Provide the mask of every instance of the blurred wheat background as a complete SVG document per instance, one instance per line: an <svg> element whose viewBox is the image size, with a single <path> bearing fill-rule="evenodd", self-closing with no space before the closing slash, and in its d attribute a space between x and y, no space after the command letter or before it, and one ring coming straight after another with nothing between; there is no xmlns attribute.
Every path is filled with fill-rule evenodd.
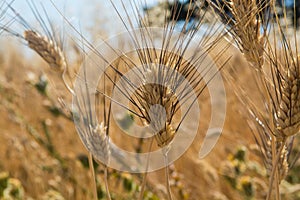
<svg viewBox="0 0 300 200"><path fill-rule="evenodd" d="M135 20L125 17L121 21L116 10L124 16L123 0L115 1L115 8L110 1L47 1L43 2L32 0L24 1L0 1L1 44L0 49L0 138L0 200L17 199L51 199L55 200L68 199L115 199L145 199L149 200L170 199L170 192L173 199L185 199L204 200L274 199L295 200L300 199L300 193L299 130L299 81L300 77L299 28L300 5L298 1L264 1L242 0L216 1L136 1L143 6L140 18L146 21L132 25L139 27L145 25L163 27L168 22L184 34L196 33L204 41L214 38L213 48L209 48L208 53L215 61L221 70L226 90L226 118L221 136L213 150L204 158L200 159L199 151L209 125L212 110L209 91L205 87L198 98L201 114L199 123L198 133L191 146L182 156L167 168L145 174L131 174L112 169L95 160L91 161L91 155L79 138L73 122L72 97L73 83L86 56L86 49L92 49L94 44L121 32L127 31L123 24L127 24ZM137 152L146 152L150 141L134 140L127 136L119 137L117 123L112 123L109 136L119 145L127 150ZM176 4L183 19L172 20L172 10ZM130 127L130 119L138 117L130 114L120 121L124 127ZM105 102L101 96L100 108L109 113L109 101ZM90 132L102 131L102 138L108 137L106 130L98 126ZM167 142L157 143L162 146L171 141L173 136L166 132ZM112 69L110 79L119 78ZM197 29L197 22L201 20L201 28ZM115 86L107 84L105 91ZM123 66L118 61L112 65ZM166 185L166 172L169 180ZM225 95L220 92L220 98ZM107 120L111 116L104 116Z"/></svg>

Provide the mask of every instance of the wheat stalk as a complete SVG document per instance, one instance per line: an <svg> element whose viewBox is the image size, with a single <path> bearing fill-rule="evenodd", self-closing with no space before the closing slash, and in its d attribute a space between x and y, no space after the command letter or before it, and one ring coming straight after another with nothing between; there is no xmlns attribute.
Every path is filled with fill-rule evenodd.
<svg viewBox="0 0 300 200"><path fill-rule="evenodd" d="M111 153L109 141L109 120L107 121L110 117L110 108L108 113L107 113L105 104L102 108L105 109L101 112L105 115L102 123L97 123L96 114L92 112L92 103L89 95L89 91L86 78L84 78L86 89L80 89L81 93L76 93L75 99L76 105L74 112L74 122L77 123L77 130L83 143L88 150L91 154L89 161L90 161L90 168L93 175L94 191L94 199L98 198L97 192L96 177L94 173L93 164L93 156L97 161L101 161L101 163L104 163L104 178L106 191L108 199L112 199L111 198L108 185L108 165Z"/></svg>
<svg viewBox="0 0 300 200"><path fill-rule="evenodd" d="M273 111L273 119L274 127L273 134L276 140L276 144L280 144L280 147L274 150L276 152L273 156L273 167L270 176L270 181L269 186L272 187L274 178L278 185L282 179L279 178L281 168L284 160L281 160L283 153L284 155L287 141L295 136L299 132L300 124L300 117L299 113L300 97L299 93L300 89L299 85L300 75L299 71L300 69L298 51L297 53L297 37L294 38L294 42L296 47L296 51L292 49L291 44L292 40L287 40L284 32L280 27L280 22L276 21L278 25L278 30L281 43L279 48L283 50L278 52L276 43L271 47L268 48L267 56L271 64L272 80L268 87L274 91L269 95L271 95ZM271 188L268 193L267 199L271 199ZM277 37L274 33L275 41ZM291 150L289 148L288 154ZM274 165L278 163L281 164Z"/></svg>
<svg viewBox="0 0 300 200"><path fill-rule="evenodd" d="M109 73L105 73L109 82L130 102L130 106L126 105L120 105L129 111L145 124L149 126L159 148L161 148L165 159L165 169L167 193L168 198L172 199L171 189L170 189L168 169L169 164L167 155L173 140L176 136L178 130L187 113L181 113L182 117L179 122L175 120L180 110L180 106L179 101L184 102L195 102L207 85L203 80L203 74L209 73L210 65L206 66L205 69L200 69L201 63L206 57L199 51L201 47L210 52L217 40L211 41L209 29L206 33L200 40L198 45L199 49L190 54L190 61L186 60L185 55L189 48L190 43L202 24L201 20L197 20L193 24L194 29L185 30L189 22L192 14L196 10L196 6L192 6L192 0L188 3L190 10L181 30L176 30L175 26L179 13L171 15L167 7L163 7L165 15L162 26L164 34L160 38L156 38L155 33L150 27L153 22L149 17L149 12L145 11L145 16L136 8L144 2L139 2L132 1L129 6L125 6L123 0L120 0L121 7L117 7L115 2L111 1L111 3L118 14L122 23L129 33L136 28L133 24L139 24L143 28L141 32L134 32L129 36L136 50L135 57L119 49L115 51L124 69L118 69L119 63L115 64L107 63L109 70L113 72L122 82L118 87L116 83ZM140 81L141 85L136 84L131 80L124 77L126 72L138 66L144 66L140 69L135 71L135 75ZM188 80L194 91L183 90L187 87L182 79ZM176 1L171 9L182 9ZM156 49L151 46L159 41L161 48ZM143 191L146 178L144 176L140 200L143 196ZM179 31L180 33L176 40L171 42L172 38ZM192 92L196 92L196 98L191 100ZM108 93L104 93L107 98L112 96ZM131 10L136 14L132 18ZM125 11L125 16L120 15ZM199 71L203 72L202 76ZM187 107L191 108L192 104Z"/></svg>
<svg viewBox="0 0 300 200"><path fill-rule="evenodd" d="M299 61L297 55L297 47L296 53L292 50L291 46L281 28L278 19L275 21L278 25L279 29L279 37L281 44L280 48L283 49L284 60L282 64L277 48L277 41L276 32L275 35L274 43L266 33L266 28L261 34L261 23L265 29L268 25L268 20L262 17L267 15L261 12L264 8L257 1L247 0L231 0L225 4L226 8L230 11L230 15L224 11L224 7L214 4L218 14L223 18L224 23L230 27L229 31L246 59L256 71L255 79L260 90L260 95L265 102L262 108L256 107L247 96L240 97L250 112L251 119L248 123L252 129L257 143L261 149L269 177L269 189L267 199L271 199L271 194L273 187L275 181L276 199L280 199L279 184L285 177L289 169L288 156L291 149L291 145L287 145L288 141L292 142L291 137L298 133L300 125L299 102L299 66ZM268 60L269 73L265 65L265 60ZM235 86L238 90L242 88Z"/></svg>
<svg viewBox="0 0 300 200"><path fill-rule="evenodd" d="M44 59L49 65L51 68L61 73L64 84L68 90L72 95L75 95L73 89L72 90L73 84L69 85L66 79L66 73L72 84L72 79L69 73L65 56L64 55L63 51L56 41L49 38L50 37L43 36L36 32L32 30L26 30L24 33L24 39L28 42L28 46Z"/></svg>
<svg viewBox="0 0 300 200"><path fill-rule="evenodd" d="M18 19L20 24L25 30L23 36L13 30L7 28L7 26L3 27L3 30L26 41L29 48L33 50L54 70L61 73L62 79L69 92L75 97L77 97L73 90L73 85L71 76L68 70L68 67L61 41L58 40L57 33L49 20L49 16L45 12L46 19L43 18L35 4L32 2L28 2L30 8L41 26L40 28L44 31L44 35L40 33L30 26L28 22L12 7L8 6L15 16L14 19ZM80 126L79 131L83 138L89 138L83 142L94 155L98 156L97 159L102 158L108 162L110 154L110 150L108 146L109 140L106 130L106 126L102 123L98 124L95 123L95 119L90 114L90 104L81 104L78 113L72 112L74 118L79 114L85 119L85 127ZM93 157L89 155L90 168L93 180L93 186L94 198L98 200L97 193L97 189L95 172L93 166ZM79 102L84 102L89 101L89 97L84 93L82 94L78 94L79 96L76 100ZM107 166L105 166L105 184L109 200L110 198L110 194L108 189L107 176ZM77 122L81 123L82 118L79 117ZM66 76L68 75L68 81L67 83ZM44 23L48 20L49 24ZM71 81L71 85L67 84Z"/></svg>
<svg viewBox="0 0 300 200"><path fill-rule="evenodd" d="M32 2L27 2L32 12L38 21L41 29L43 30L42 33L38 31L29 24L12 6L13 1L7 4L4 11L8 12L9 9L13 13L11 17L12 19L4 25L1 25L1 31L5 31L14 36L20 38L26 42L29 48L36 52L52 69L57 71L61 73L62 79L64 84L70 93L74 95L73 87L72 82L72 78L68 69L67 61L63 50L61 38L56 36L58 36L57 30L54 30L53 24L48 20L50 19L43 7L45 17L42 16L37 6ZM18 22L20 26L24 29L24 33L20 33L9 27L14 22Z"/></svg>
<svg viewBox="0 0 300 200"><path fill-rule="evenodd" d="M152 130L154 134L159 147L163 147L167 145L171 142L175 135L175 131L172 127L171 123L173 112L174 107L171 106L178 104L177 100L176 95L169 85L160 85L158 81L164 78L160 73L159 66L152 64L147 71L145 75L144 84L138 91L140 94L140 105L143 109L142 108L143 116L145 116L146 123L150 124ZM155 107L155 105L161 105L162 107Z"/></svg>
<svg viewBox="0 0 300 200"><path fill-rule="evenodd" d="M300 104L299 83L300 77L299 70L300 66L298 65L299 60L295 59L295 61L292 60L286 63L282 67L285 71L284 75L280 79L280 98L277 107L277 129L279 134L278 137L289 137L294 135L299 132L300 124ZM286 70L285 66L289 66Z"/></svg>

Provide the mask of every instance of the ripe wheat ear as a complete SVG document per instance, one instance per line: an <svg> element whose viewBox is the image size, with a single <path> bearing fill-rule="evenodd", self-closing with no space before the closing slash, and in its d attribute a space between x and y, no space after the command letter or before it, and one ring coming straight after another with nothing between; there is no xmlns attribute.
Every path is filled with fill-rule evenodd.
<svg viewBox="0 0 300 200"><path fill-rule="evenodd" d="M211 61L206 66L201 65L205 60L218 42L222 34L218 32L212 34L214 28L208 28L202 36L197 37L197 34L202 26L202 17L192 22L192 29L186 29L188 22L190 24L191 14L199 8L190 1L190 10L182 28L176 27L176 21L179 17L177 13L172 16L164 16L164 23L160 29L162 34L155 34L153 27L149 27L149 17L147 12L142 12L138 8L144 1L131 1L127 4L122 0L117 2L110 1L124 26L129 36L127 41L121 41L132 45L134 50L130 52L123 51L121 47L117 48L112 48L107 45L116 57L115 62L107 62L107 58L99 53L95 47L86 41L87 48L94 52L108 66L103 72L108 88L115 88L123 98L127 99L130 105L124 105L113 98L111 89L107 91L100 86L97 91L107 99L118 105L134 115L136 119L149 126L152 134L159 148L164 149L165 158L171 145L186 116L206 87L216 74L208 75L213 65ZM168 167L169 163L166 158L165 162L166 170L166 183L168 191L168 199L172 198L168 175ZM126 77L126 73L135 69L134 76L139 80L141 84L135 84L134 81ZM178 120L178 116L180 113L180 106L179 101L183 102L188 108L186 113L181 113L182 118ZM213 57L212 60L217 60L227 47L224 47L217 56ZM178 3L175 3L171 9L180 8ZM192 90L186 90L188 81ZM101 68L101 66L94 65L95 68ZM140 198L144 195L142 189ZM195 37L199 38L195 44ZM206 78L207 82L203 79L206 74ZM163 13L169 13L166 9ZM117 82L122 82L118 86ZM80 78L84 81L84 77Z"/></svg>
<svg viewBox="0 0 300 200"><path fill-rule="evenodd" d="M237 94L248 110L250 119L248 122L252 130L256 141L261 150L263 157L269 176L269 189L267 199L272 198L273 185L275 187L276 195L276 199L280 199L279 184L286 176L290 167L289 160L290 153L292 149L294 137L298 132L300 123L299 118L299 71L299 60L296 33L292 39L288 39L285 31L281 27L280 22L276 16L274 22L270 19L266 20L260 16L267 16L271 14L261 15L257 1L231 1L227 5L234 18L227 18L227 24L229 24L233 38L239 45L241 51L247 60L255 68L255 79L260 95L264 102L259 108L244 93L242 88L232 83L235 88ZM270 36L265 32L260 37L261 31L261 27L260 23L264 24L263 27L267 27L270 22L272 30ZM237 13L243 13L247 15L253 8L255 12L248 14L253 17L244 17ZM221 7L219 9L220 16L225 15ZM247 23L243 23L243 18L248 18ZM251 39L256 47L251 47ZM244 12L246 7L249 12ZM257 25L251 25L254 21ZM244 7L241 4L250 6ZM295 44L296 48L292 48Z"/></svg>
<svg viewBox="0 0 300 200"><path fill-rule="evenodd" d="M270 181L269 186L272 187L273 184L276 184L282 180L280 175L282 170L282 155L286 151L288 155L291 153L293 146L292 144L295 136L299 133L300 123L300 88L299 84L300 76L300 58L298 50L298 41L296 31L293 36L287 36L289 30L282 27L280 21L276 18L273 33L268 42L268 46L266 56L270 64L271 77L268 81L268 91L270 91L270 99L272 100L273 118L272 120L274 124L273 136L275 137L275 141L281 145L275 150L273 150L273 161L272 170L270 174ZM267 199L271 199L271 188L269 189ZM293 163L288 163L288 169L291 168ZM278 45L278 40L280 41Z"/></svg>
<svg viewBox="0 0 300 200"><path fill-rule="evenodd" d="M21 39L25 42L28 47L37 53L50 67L52 69L56 71L60 74L65 85L69 92L74 95L72 82L72 78L69 72L68 64L65 55L63 41L61 33L59 30L55 29L47 13L44 8L37 7L32 1L28 1L28 5L36 19L39 25L39 28L35 28L31 26L29 22L19 13L13 8L13 1L9 4L7 4L6 12L10 12L10 14L6 14L12 18L8 20L7 25L1 25L1 30ZM42 9L44 11L43 15L38 9ZM19 31L20 26L22 31Z"/></svg>
<svg viewBox="0 0 300 200"><path fill-rule="evenodd" d="M50 67L51 69L56 71L61 76L64 83L69 92L74 96L76 96L73 90L73 80L68 70L68 66L64 51L62 38L54 27L45 9L36 6L32 1L28 1L28 5L39 24L41 31L31 26L30 23L10 5L8 6L10 11L12 12L12 19L20 25L23 30L24 34L18 32L7 26L2 27L2 29L12 35L22 39L28 47L38 54ZM85 141L89 150L97 151L102 153L101 156L108 160L110 152L108 146L108 136L105 134L107 126L102 123L96 124L88 118L87 120L86 129L79 129L80 134L89 134L90 138L96 142L92 142L89 140ZM92 162L92 156L89 156L89 160L94 186L94 198L97 199L97 190L95 177L96 178ZM88 107L83 107L78 113L70 111L76 119L77 114L88 115L85 113L89 111ZM106 185L108 197L110 198L107 183L107 176L106 176ZM44 16L40 13L39 9L44 10ZM105 170L107 175L107 168Z"/></svg>

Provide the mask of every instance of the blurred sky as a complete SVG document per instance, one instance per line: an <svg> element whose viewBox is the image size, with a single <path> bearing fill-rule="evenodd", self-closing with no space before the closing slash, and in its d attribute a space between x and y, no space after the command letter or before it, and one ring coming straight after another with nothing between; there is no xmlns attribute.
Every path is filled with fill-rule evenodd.
<svg viewBox="0 0 300 200"><path fill-rule="evenodd" d="M109 0L52 0L55 5L64 16L74 25L76 29L81 31L84 35L88 34L92 34L91 32L96 32L102 29L106 31L112 31L119 32L124 26L120 24L116 25L115 23L121 23L117 14L114 10L112 5ZM43 18L45 18L44 12L42 8L44 7L48 16L53 23L54 21L55 26L65 26L67 30L72 28L69 26L62 25L66 22L53 5L50 0L15 0L12 5L12 6L28 23L34 27L38 25L36 20L28 3L36 5L40 13L42 13ZM141 2L146 2L148 6L154 5L160 0L135 0ZM121 0L113 0L117 7L121 8ZM128 2L133 0L123 0L125 5L129 7L129 3ZM10 0L5 1L10 2Z"/></svg>
<svg viewBox="0 0 300 200"><path fill-rule="evenodd" d="M127 31L125 27L110 1L111 0L51 0L26 0L4 0L7 2L13 1L12 6L15 10L30 26L33 30L38 31L44 35L45 33L38 21L35 17L30 6L36 6L36 10L40 13L42 19L46 21L47 29L50 29L49 22L47 22L47 16L48 16L54 29L54 32L63 36L63 38L70 38L74 39L78 42L82 40L80 35L75 31L79 31L90 43L100 42L104 39L114 36L122 32ZM136 13L132 9L132 2L136 1L140 8L141 9L146 6L150 7L156 4L162 0L112 0L121 15L123 20L128 21L128 19L123 8L122 1L128 12L131 19L137 28L139 23L135 17ZM27 28L22 27L20 23L15 23L9 27L18 34L22 35ZM11 18L16 15L11 11L10 10ZM183 2L187 0L179 0ZM73 24L71 26L67 23ZM124 22L128 25L129 23ZM74 30L72 26L76 29Z"/></svg>
<svg viewBox="0 0 300 200"><path fill-rule="evenodd" d="M47 21L45 13L46 12L54 28L56 33L63 33L63 37L71 36L81 40L79 35L75 33L74 29L67 23L63 16L73 25L77 31L78 31L88 40L93 43L94 42L118 34L123 31L125 31L125 28L110 1L111 0L51 0L26 0L0 0L0 2L12 2L11 6L30 26L33 30L37 30L43 34L45 33L38 22L33 13L30 5L36 6L43 19ZM26 29L21 25L20 20L18 20L8 27L16 33L22 35ZM133 0L112 0L121 13L121 15L125 15L122 8L121 1L123 1L126 7L130 7L130 4ZM5 24L17 15L9 9L5 16L5 20L1 21L2 25ZM134 0L140 2L145 2L150 7L161 0ZM30 56L32 52L25 51L26 55ZM6 40L6 37L2 37L0 40L2 42ZM3 35L10 37L12 35L3 33ZM62 16L57 10L57 9L64 15ZM130 14L134 19L134 14ZM21 42L19 41L9 41L12 42ZM49 25L48 21L45 23ZM103 35L104 32L107 35Z"/></svg>
<svg viewBox="0 0 300 200"><path fill-rule="evenodd" d="M81 20L90 19L93 17L94 11L98 10L100 15L106 15L104 16L117 14L111 9L113 8L109 0L52 0L55 5L62 12L67 16L72 18L74 20ZM47 12L51 17L58 18L59 16L56 10L52 4L50 0L15 0L12 5L24 17L33 19L32 13L29 6L28 7L28 2L32 2L39 7L43 5L47 11ZM160 0L137 0L141 2L145 2L149 5L153 5ZM112 0L117 6L120 5L121 0ZM131 0L129 0L123 0L125 3ZM100 10L100 8L104 8L106 10ZM8 0L5 1L9 2Z"/></svg>

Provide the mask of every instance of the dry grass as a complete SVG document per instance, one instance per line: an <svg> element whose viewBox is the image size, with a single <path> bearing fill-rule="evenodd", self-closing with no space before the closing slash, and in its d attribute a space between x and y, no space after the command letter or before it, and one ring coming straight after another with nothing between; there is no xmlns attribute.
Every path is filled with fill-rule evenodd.
<svg viewBox="0 0 300 200"><path fill-rule="evenodd" d="M136 50L135 54L124 52L120 49L113 49L118 58L112 63L106 63L108 67L104 77L99 82L97 89L96 106L100 114L94 113L91 107L90 86L86 76L78 77L84 84L84 88L80 88L81 93L74 93L73 85L65 82L64 75L67 71L67 63L62 50L52 37L43 36L32 29L26 29L24 39L28 42L28 46L41 56L52 68L62 72L62 78L77 103L77 110L70 111L80 125L79 134L84 145L97 160L108 161L111 155L116 152L110 148L111 139L117 138L123 145L133 144L133 139L117 136L120 130L111 121L111 105L117 101L111 98L113 89L122 90L124 97L132 103L128 106L122 105L134 118L139 123L149 125L158 147L163 149L166 159L165 178L166 184L163 188L154 186L162 182L162 171L149 174L142 179L138 176L133 180L141 183L142 187L137 187L136 193L141 190L139 197L141 200L147 193L144 189L154 187L153 191L162 190L160 198L181 199L185 198L196 199L219 198L240 199L243 195L230 188L214 168L208 167L209 163L218 168L217 160L222 160L226 153L233 150L227 144L237 144L236 138L231 139L235 134L244 145L249 146L249 136L250 130L244 128L247 121L252 130L256 141L260 148L269 177L269 187L267 191L262 192L258 198L266 197L272 199L273 184L275 188L276 199L280 199L279 186L286 176L291 165L289 157L293 149L293 141L300 127L298 86L299 78L299 58L297 49L292 48L291 41L297 45L297 40L287 40L283 31L279 28L279 38L273 38L266 34L266 29L261 33L261 27L267 27L268 21L263 16L267 10L265 6L249 0L240 1L232 0L226 6L232 14L231 18L224 12L225 8L217 4L213 5L217 12L229 27L229 31L242 54L254 71L250 72L255 81L248 82L248 87L254 87L259 91L251 97L262 100L262 104L258 106L248 96L244 87L234 84L230 77L235 76L238 72L238 81L249 78L248 72L238 69L232 75L229 69L225 71L229 82L228 102L237 102L231 90L233 88L243 104L237 104L237 108L229 108L228 116L223 133L226 143L219 143L209 158L203 161L198 160L198 149L208 125L207 121L201 121L197 136L193 145L183 157L176 161L175 165L185 178L184 182L190 191L190 197L185 197L182 186L172 186L172 178L167 157L168 150L184 118L178 121L177 115L185 115L180 109L179 101L193 103L197 100L201 102L201 110L206 116L210 115L208 94L203 77L197 70L206 57L199 49L203 48L222 68L227 61L226 56L215 56L228 49L228 43L222 42L220 38L221 34L210 37L213 29L209 29L199 42L198 48L190 48L189 43L202 25L201 19L194 24L195 29L183 30L176 39L173 47L170 42L175 31L176 16L170 17L169 12L165 12L166 18L173 19L170 23L163 23L164 37L157 39L161 42L162 50L151 48L153 36L148 31L149 19L145 18L139 13L134 17L145 29L137 34L131 35ZM59 151L65 151L61 146L57 152L54 147L58 147L61 141L55 140L57 144L53 144L46 125L44 124L45 136L50 145L46 146L46 154L61 163L61 168L69 170L69 165L65 166L65 158L60 156ZM89 192L83 197L78 189L76 176L70 175L71 187L81 195L70 193L56 187L68 199L92 198ZM111 199L108 185L114 193L117 187L113 187L111 178L107 173L116 174L105 164L102 176L105 182L107 198ZM141 64L144 68L135 75L141 80L142 86L133 84L131 80L122 79L127 72ZM252 185L250 177L239 177L239 183L235 187L246 194L255 196L254 192L245 190ZM238 157L229 159L228 168L229 177L235 181L235 172L231 171L231 163L237 169L242 169L243 164ZM123 8L114 7L118 13L125 8L125 16L120 18L126 27L128 32L135 22L131 19L123 4ZM185 85L180 76L174 76L173 71L180 73L183 77L189 81L193 90L196 94L191 101L187 101L191 96L191 91L181 90ZM241 119L233 113L244 105L249 112L244 122L240 126ZM41 148L46 143L28 127L28 134L38 141ZM87 48L97 53L96 48L84 39L79 45L83 49ZM149 146L149 142L141 140L137 149L145 149ZM31 193L37 198L45 191L42 187ZM204 74L208 74L211 64L201 69ZM184 58L189 49L193 50L188 61ZM99 178L99 172L95 171L92 167L92 175ZM97 198L97 185L95 184L93 197ZM171 70L164 73L162 66L168 66ZM121 88L116 84L120 79L124 81ZM191 12L197 9L193 4L189 4ZM127 181L124 187L128 184L128 177L116 175ZM89 191L89 183L81 187ZM137 5L132 3L130 9L135 10ZM201 192L198 188L205 188L208 193ZM195 180L199 181L199 187L195 185ZM220 196L216 195L215 190L220 191ZM138 194L133 194L131 198L137 198ZM237 64L246 63L241 61L233 62ZM255 180L262 185L264 181ZM24 182L25 178L17 174ZM281 46L276 46L279 39ZM7 103L3 108L13 104ZM186 168L194 169L187 172ZM93 166L91 158L89 165ZM29 186L25 191L31 191ZM128 27L125 20L130 22ZM237 58L242 55L236 53ZM156 84L147 82L160 82ZM97 55L104 60L102 55ZM161 107L166 111L161 112ZM23 125L27 123L21 120ZM230 140L226 140L229 134ZM59 176L64 177L62 172ZM174 178L178 182L178 177ZM178 194L173 194L178 190Z"/></svg>

